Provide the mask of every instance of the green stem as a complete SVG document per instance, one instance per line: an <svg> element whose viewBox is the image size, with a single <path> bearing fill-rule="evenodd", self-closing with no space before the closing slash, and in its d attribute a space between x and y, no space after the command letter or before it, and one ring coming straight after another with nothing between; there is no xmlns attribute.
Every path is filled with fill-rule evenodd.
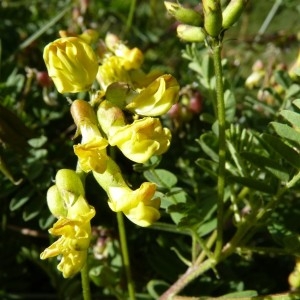
<svg viewBox="0 0 300 300"><path fill-rule="evenodd" d="M264 34L266 30L270 24L272 20L276 14L281 5L282 5L283 1L281 0L276 0L272 7L263 23L258 31L258 32L254 40L256 42L258 42L263 34Z"/></svg>
<svg viewBox="0 0 300 300"><path fill-rule="evenodd" d="M225 168L226 150L225 127L225 112L224 95L223 76L223 72L221 60L221 43L218 39L214 39L212 43L213 58L216 81L217 112L219 137L219 164L218 177L217 188L218 192L217 199L217 238L216 243L215 254L216 258L219 256L222 250L223 242L223 226L224 204L225 177Z"/></svg>
<svg viewBox="0 0 300 300"><path fill-rule="evenodd" d="M81 277L82 289L83 299L86 300L91 300L91 296L89 280L88 272L88 268L87 264L85 264L81 271Z"/></svg>
<svg viewBox="0 0 300 300"><path fill-rule="evenodd" d="M131 0L130 8L126 24L125 31L126 35L130 30L132 25L135 9L136 5L136 0Z"/></svg>
<svg viewBox="0 0 300 300"><path fill-rule="evenodd" d="M126 233L125 229L124 220L122 212L117 212L117 217L118 227L120 239L121 248L123 261L125 271L127 282L127 286L129 297L128 299L133 300L135 300L135 291L134 284L132 280L131 272L129 255L128 250L126 237Z"/></svg>

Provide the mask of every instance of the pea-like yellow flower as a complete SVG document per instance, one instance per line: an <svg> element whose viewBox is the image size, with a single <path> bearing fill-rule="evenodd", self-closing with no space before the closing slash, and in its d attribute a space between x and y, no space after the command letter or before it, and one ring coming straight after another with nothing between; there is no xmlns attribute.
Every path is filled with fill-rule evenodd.
<svg viewBox="0 0 300 300"><path fill-rule="evenodd" d="M159 211L160 199L154 197L156 190L156 186L154 183L146 182L142 183L138 189L133 190L129 188L123 177L120 169L116 163L111 159L109 159L107 168L103 174L92 172L96 180L106 192L109 198L108 203L111 209L116 212L122 212L134 223L140 226L149 226L154 222L159 219L160 215Z"/></svg>
<svg viewBox="0 0 300 300"><path fill-rule="evenodd" d="M120 57L114 56L110 56L104 60L103 64L99 66L97 76L97 80L101 86L103 90L107 90L105 89L111 84L115 82L118 82L131 83L131 79L129 74L127 70L125 69L124 64L124 59Z"/></svg>
<svg viewBox="0 0 300 300"><path fill-rule="evenodd" d="M176 79L170 74L166 74L161 76L157 78L148 86L144 89L136 96L132 98L125 108L136 113L140 115L147 116L158 116L168 112L172 105L176 103L178 99L178 95L180 87Z"/></svg>
<svg viewBox="0 0 300 300"><path fill-rule="evenodd" d="M123 211L129 211L134 208L137 207L140 202L146 202L153 198L154 194L156 190L156 184L148 182L144 182L138 189L134 190L130 189L126 184L118 186L113 185L108 187L107 192L109 199L109 205L112 210L116 212Z"/></svg>
<svg viewBox="0 0 300 300"><path fill-rule="evenodd" d="M163 128L159 119L157 118L145 117L136 121L129 125L112 127L108 133L108 140L110 145L118 147L126 157L135 162L140 163L145 163L152 155L160 155L167 151L170 145L171 137L171 131L167 128Z"/></svg>
<svg viewBox="0 0 300 300"><path fill-rule="evenodd" d="M107 140L100 135L99 129L92 124L82 124L80 128L81 128L82 138L83 136L81 143L74 145L74 153L77 155L79 164L81 168L84 172L88 172L92 170L101 173L105 171L108 157L107 158L106 148L108 144Z"/></svg>
<svg viewBox="0 0 300 300"><path fill-rule="evenodd" d="M97 57L90 45L85 42L79 37L64 37L56 40L47 45L44 49L43 57L50 77L52 78L57 89L61 93L73 93L85 91L89 89L95 80L98 69L98 64Z"/></svg>
<svg viewBox="0 0 300 300"><path fill-rule="evenodd" d="M73 102L71 106L71 113L75 123L77 126L77 131L83 136L80 144L74 145L74 151L78 158L79 165L84 172L88 172L92 170L102 173L106 169L107 159L106 147L108 146L108 142L101 134L97 125L97 119L96 114L90 104L83 100L78 99Z"/></svg>
<svg viewBox="0 0 300 300"><path fill-rule="evenodd" d="M159 198L155 198L150 200L146 198L144 198L137 206L127 211L125 209L123 212L128 219L132 222L142 227L146 227L151 225L152 224L160 218L159 208L160 206L160 202L161 202Z"/></svg>
<svg viewBox="0 0 300 300"><path fill-rule="evenodd" d="M90 220L95 216L95 211L93 207L90 207L83 196L79 196L75 203L71 204L70 200L67 209L67 217L59 217L58 221L53 226L49 231L49 233L55 236L61 236L60 238L41 253L40 258L45 259L56 256L61 255L62 259L57 268L62 272L65 278L71 277L81 270L86 261L87 249L89 246L91 238L91 229Z"/></svg>
<svg viewBox="0 0 300 300"><path fill-rule="evenodd" d="M105 38L105 43L109 50L112 51L113 55L118 56L116 57L122 58L122 66L127 70L140 68L142 64L144 59L143 54L141 50L137 48L133 48L131 49L126 46L116 35L109 33L108 33Z"/></svg>

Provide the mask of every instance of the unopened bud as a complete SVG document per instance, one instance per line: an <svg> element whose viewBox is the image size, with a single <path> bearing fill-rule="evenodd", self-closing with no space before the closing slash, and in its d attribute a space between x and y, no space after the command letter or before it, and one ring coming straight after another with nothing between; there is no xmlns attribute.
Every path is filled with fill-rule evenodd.
<svg viewBox="0 0 300 300"><path fill-rule="evenodd" d="M225 29L226 29L230 28L233 24L237 22L245 7L248 1L249 0L231 0L230 2L224 10L222 14L223 19L222 23L222 27Z"/></svg>
<svg viewBox="0 0 300 300"><path fill-rule="evenodd" d="M62 198L56 185L54 185L50 187L47 192L47 204L50 211L56 218L63 217L65 217L67 214L67 210L63 199Z"/></svg>
<svg viewBox="0 0 300 300"><path fill-rule="evenodd" d="M101 102L97 111L97 117L100 125L103 131L104 131L107 135L111 127L116 126L121 126L125 125L125 118L123 112L120 108L105 100L105 101Z"/></svg>
<svg viewBox="0 0 300 300"><path fill-rule="evenodd" d="M181 24L177 26L177 34L179 38L185 41L190 42L203 42L205 38L205 35L202 28L200 27L193 26L189 25Z"/></svg>
<svg viewBox="0 0 300 300"><path fill-rule="evenodd" d="M96 115L91 105L87 102L83 100L78 99L74 101L73 100L70 111L74 121L77 126L80 126L81 122L87 121L94 124L97 124L97 120Z"/></svg>
<svg viewBox="0 0 300 300"><path fill-rule="evenodd" d="M59 192L64 201L65 201L66 205L70 204L71 205L75 202L80 195L84 195L85 194L83 185L81 180L79 176L74 170L68 169L62 169L57 172L55 179L55 182Z"/></svg>
<svg viewBox="0 0 300 300"><path fill-rule="evenodd" d="M203 6L204 18L204 27L206 31L210 36L215 37L219 36L220 33L222 28L222 14L220 2L219 0L203 0L202 2Z"/></svg>
<svg viewBox="0 0 300 300"><path fill-rule="evenodd" d="M184 24L196 26L203 26L203 21L204 23L203 17L202 15L193 9L187 8L184 7L179 4L167 1L164 2L164 3L167 10L175 19Z"/></svg>

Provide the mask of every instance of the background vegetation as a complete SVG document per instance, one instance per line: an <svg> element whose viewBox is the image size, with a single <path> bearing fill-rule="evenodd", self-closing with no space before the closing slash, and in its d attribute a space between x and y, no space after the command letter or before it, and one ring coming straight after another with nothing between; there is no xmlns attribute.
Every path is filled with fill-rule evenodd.
<svg viewBox="0 0 300 300"><path fill-rule="evenodd" d="M38 255L49 243L48 229L54 221L46 205L46 193L60 167L74 169L76 162L72 149L75 127L70 116L68 103L47 78L42 55L44 46L58 37L59 29L80 34L84 29L92 28L98 31L100 38L104 38L107 32L115 33L131 47L139 47L145 54L144 70L159 69L176 77L182 88L178 107L163 117L163 121L173 132L172 146L159 162L152 161L148 164L159 164L159 180L155 179L147 166L133 165L119 155L119 162L130 181L137 184L146 179L155 181L163 194L162 217L159 223L148 229L138 228L127 221L126 225L132 268L138 299L155 299L186 270L183 257L189 258L191 250L191 227L204 240L216 227L215 172L214 155L217 141L214 133L214 108L208 78L213 78L213 65L205 45L185 44L176 37L176 21L167 13L162 0L138 0L130 18L131 0L75 1L2 1L0 5L0 60L0 203L1 226L0 243L0 299L81 299L80 276L65 280L56 269L57 260L41 261ZM298 0L269 1L250 1L239 23L226 33L223 50L225 76L231 92L227 100L226 112L229 123L227 133L232 146L227 159L228 179L231 183L226 201L236 204L230 195L250 189L248 198L237 205L237 210L244 214L269 202L280 186L300 169L299 136L289 141L287 150L292 149L299 155L294 159L270 146L285 140L287 134L281 132L277 124L284 124L299 133L299 109L300 87L298 82L291 79L288 72L298 56L300 27L299 19L300 7ZM214 270L210 270L198 278L183 291L187 295L216 296L250 290L262 295L286 292L292 289L288 279L295 266L295 258L300 252L300 227L299 182L265 215L249 234L248 240ZM126 286L122 266L115 215L107 208L105 195L89 176L87 198L96 209L98 215L93 219L94 235L89 264L91 271L92 289L95 299L125 299ZM225 238L229 240L235 230L238 214L230 209L224 232ZM255 72L254 64L263 74L257 84L244 85L248 77ZM199 6L199 0L186 0L181 3L191 7ZM298 113L298 121L290 121L290 113L281 114L283 110ZM270 164L261 162L262 157L270 159Z"/></svg>

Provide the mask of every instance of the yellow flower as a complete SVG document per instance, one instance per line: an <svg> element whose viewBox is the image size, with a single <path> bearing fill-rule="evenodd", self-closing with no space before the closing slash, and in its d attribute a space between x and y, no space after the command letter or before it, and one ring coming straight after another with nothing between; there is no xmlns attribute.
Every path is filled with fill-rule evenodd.
<svg viewBox="0 0 300 300"><path fill-rule="evenodd" d="M56 40L45 47L43 57L47 67L49 75L52 78L57 89L61 93L74 93L88 90L95 80L98 69L97 57L92 48L79 37L65 37Z"/></svg>
<svg viewBox="0 0 300 300"><path fill-rule="evenodd" d="M136 48L131 49L126 46L116 35L109 33L108 33L105 38L105 43L109 50L112 51L115 56L122 58L122 66L127 70L140 68L140 67L143 62L143 58L144 60L143 54L140 49Z"/></svg>
<svg viewBox="0 0 300 300"><path fill-rule="evenodd" d="M160 214L158 210L160 205L160 198L153 198L156 191L156 184L148 182L142 183L138 189L134 190L130 189L126 183L118 166L112 159L109 159L106 171L102 174L95 172L92 172L96 180L106 192L109 199L108 203L111 209L116 212L122 212L134 223L140 226L149 226L159 218Z"/></svg>
<svg viewBox="0 0 300 300"><path fill-rule="evenodd" d="M83 100L75 100L72 104L71 109L71 113L75 123L77 126L77 131L82 134L82 139L80 144L74 145L74 153L78 156L79 164L81 168L84 172L88 172L92 170L102 173L106 169L107 159L106 148L108 144L107 140L103 138L97 126L97 118L95 113L93 109L90 104Z"/></svg>
<svg viewBox="0 0 300 300"><path fill-rule="evenodd" d="M93 125L88 126L82 125L81 130L83 137L90 137L88 138L83 138L81 143L73 146L75 155L77 155L79 164L81 168L84 172L88 172L92 170L101 173L105 171L108 157L107 158L106 148L108 144L107 140L100 135L99 131L96 131Z"/></svg>
<svg viewBox="0 0 300 300"><path fill-rule="evenodd" d="M150 157L154 155L158 155L162 154L167 151L170 145L171 135L171 131L167 128L163 128L161 124L159 119L148 117L144 117L146 118L136 120L131 124L123 126L116 127L112 127L108 134L109 144L113 146L117 146L122 152L126 157L135 162L139 163L143 163L147 161Z"/></svg>
<svg viewBox="0 0 300 300"><path fill-rule="evenodd" d="M87 250L89 246L91 237L91 229L90 220L95 216L95 211L93 207L89 206L84 197L80 195L76 202L71 205L71 201L68 201L69 204L67 208L68 212L66 217L60 217L58 220L49 231L53 235L61 237L41 253L40 258L45 259L60 255L62 256L61 262L59 263L58 268L63 274L65 278L71 277L81 270L85 263L86 262Z"/></svg>
<svg viewBox="0 0 300 300"><path fill-rule="evenodd" d="M106 89L111 83L118 82L131 83L131 80L129 74L125 68L124 65L124 59L120 57L114 56L110 56L104 60L103 64L99 67L97 75L97 79L103 90L107 90Z"/></svg>
<svg viewBox="0 0 300 300"><path fill-rule="evenodd" d="M148 182L143 182L139 188L135 190L131 190L127 185L119 186L112 186L114 185L108 187L107 192L109 199L109 205L112 210L116 212L123 211L129 211L132 209L138 207L139 203L144 202L148 203L153 197L156 190L156 184Z"/></svg>
<svg viewBox="0 0 300 300"><path fill-rule="evenodd" d="M146 227L151 225L152 224L160 218L160 214L158 210L160 206L160 198L156 198L149 201L148 199L144 199L135 207L127 211L124 211L125 216L134 223L142 227Z"/></svg>
<svg viewBox="0 0 300 300"><path fill-rule="evenodd" d="M157 78L148 86L144 89L135 97L131 101L125 108L136 113L140 115L147 116L158 116L168 112L172 105L177 102L178 99L179 85L175 78L171 75L167 74L161 76Z"/></svg>

